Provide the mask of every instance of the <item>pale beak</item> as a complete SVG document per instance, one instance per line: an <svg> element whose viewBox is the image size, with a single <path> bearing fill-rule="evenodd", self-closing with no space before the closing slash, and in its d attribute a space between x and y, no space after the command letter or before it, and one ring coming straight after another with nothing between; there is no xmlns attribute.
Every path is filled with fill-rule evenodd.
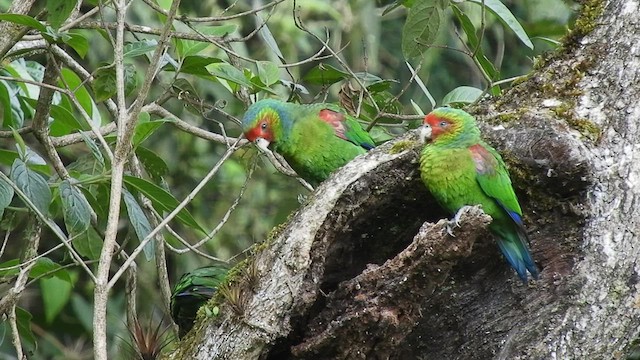
<svg viewBox="0 0 640 360"><path fill-rule="evenodd" d="M265 152L269 152L271 151L267 148L270 144L270 142L264 138L258 137L257 139L256 137L255 143L258 148Z"/></svg>
<svg viewBox="0 0 640 360"><path fill-rule="evenodd" d="M420 128L419 137L420 141L424 143L431 139L432 131L432 129L430 125L429 124L425 124Z"/></svg>

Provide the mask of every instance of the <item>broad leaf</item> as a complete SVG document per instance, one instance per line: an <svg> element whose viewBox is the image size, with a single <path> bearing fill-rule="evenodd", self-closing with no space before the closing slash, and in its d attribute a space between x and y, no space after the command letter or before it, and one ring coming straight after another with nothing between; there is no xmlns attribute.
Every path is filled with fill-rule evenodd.
<svg viewBox="0 0 640 360"><path fill-rule="evenodd" d="M0 21L6 21L30 27L37 30L42 33L42 32L46 32L46 26L41 23L32 17L26 15L16 14L0 14Z"/></svg>
<svg viewBox="0 0 640 360"><path fill-rule="evenodd" d="M138 191L151 200L154 206L159 210L165 212L171 212L180 204L173 195L169 193L155 184L143 179L130 176L124 176L124 182L130 187ZM204 230L184 207L176 216L177 219L184 224L192 228L200 230L204 232Z"/></svg>
<svg viewBox="0 0 640 360"><path fill-rule="evenodd" d="M83 81L71 70L67 68L62 68L62 76L64 80L59 82L59 86L64 87L68 86L68 87L75 95L82 108L86 111L94 125L98 127L101 125L101 119L99 110L96 105L91 96L83 84Z"/></svg>
<svg viewBox="0 0 640 360"><path fill-rule="evenodd" d="M123 196L130 222L133 227L137 237L141 241L147 237L151 231L152 227L144 212L132 194L124 188ZM155 254L155 239L151 239L143 248L146 260L149 261L153 259Z"/></svg>
<svg viewBox="0 0 640 360"><path fill-rule="evenodd" d="M54 262L50 259L46 257L42 257L37 260L35 265L31 269L29 273L29 278L36 278L42 276L45 278L50 278L55 276L61 280L68 282L71 282L71 278L68 271L58 264Z"/></svg>
<svg viewBox="0 0 640 360"><path fill-rule="evenodd" d="M326 85L330 85L337 82L350 77L349 73L342 71L328 64L320 63L315 67L310 70L303 78L306 83L315 84Z"/></svg>
<svg viewBox="0 0 640 360"><path fill-rule="evenodd" d="M6 181L1 178L0 179L0 217L1 219L5 208L11 203L14 193L14 191L12 187Z"/></svg>
<svg viewBox="0 0 640 360"><path fill-rule="evenodd" d="M67 229L70 234L75 235L82 233L90 226L91 218L91 208L83 193L69 180L63 180L59 186L59 191L62 204L64 218Z"/></svg>
<svg viewBox="0 0 640 360"><path fill-rule="evenodd" d="M96 101L101 102L110 98L116 94L117 90L115 67L111 66L110 67L102 68L96 72L94 80L92 83L92 87L96 97ZM137 80L135 72L135 66L131 64L125 64L124 71L125 69L125 95L128 95L135 90L137 84Z"/></svg>
<svg viewBox="0 0 640 360"><path fill-rule="evenodd" d="M473 87L465 86L461 86L456 88L444 96L442 101L442 105L455 104L453 103L465 104L474 102L482 95L483 91L480 89Z"/></svg>
<svg viewBox="0 0 640 360"><path fill-rule="evenodd" d="M28 168L27 164L20 159L16 159L13 164L11 172L11 178L18 188L27 196L40 212L46 216L48 213L48 208L51 201L51 192L46 180L38 173Z"/></svg>
<svg viewBox="0 0 640 360"><path fill-rule="evenodd" d="M71 31L68 33L69 37L63 40L65 43L75 50L78 55L83 59L84 59L89 49L89 42L87 38L82 34L76 31Z"/></svg>
<svg viewBox="0 0 640 360"><path fill-rule="evenodd" d="M42 294L41 299L42 297L46 323L51 324L56 317L68 302L71 294L72 284L68 282L55 277L50 278L44 278L39 281Z"/></svg>
<svg viewBox="0 0 640 360"><path fill-rule="evenodd" d="M208 67L210 74L220 79L223 79L231 82L235 84L244 86L251 87L252 85L247 79L242 72L230 64L226 63L216 63L209 66Z"/></svg>
<svg viewBox="0 0 640 360"><path fill-rule="evenodd" d="M260 79L264 85L269 86L277 82L279 78L280 71L277 65L272 62L268 61L259 61L256 63L258 75Z"/></svg>
<svg viewBox="0 0 640 360"><path fill-rule="evenodd" d="M124 46L124 58L132 58L146 54L151 52L155 50L157 46L157 40L153 39L147 39L143 40L130 43Z"/></svg>
<svg viewBox="0 0 640 360"><path fill-rule="evenodd" d="M27 351L33 351L36 346L36 340L34 335L31 329L32 315L26 310L20 307L16 307L16 313L17 325L18 331L23 341L23 345L24 345Z"/></svg>
<svg viewBox="0 0 640 360"><path fill-rule="evenodd" d="M159 181L160 179L168 173L168 167L164 160L152 151L142 146L138 146L135 151L145 170L155 181Z"/></svg>
<svg viewBox="0 0 640 360"><path fill-rule="evenodd" d="M512 30L521 41L524 44L531 49L535 48L530 39L521 25L511 12L501 1L497 0L469 0L472 2L477 4L482 5L483 1L486 8L494 14L508 27Z"/></svg>
<svg viewBox="0 0 640 360"><path fill-rule="evenodd" d="M207 66L214 63L219 63L223 61L218 58L198 56L186 56L182 62L179 70L181 73L185 73L204 76L211 76L210 72L207 70Z"/></svg>
<svg viewBox="0 0 640 360"><path fill-rule="evenodd" d="M437 36L439 30L442 17L442 10L438 5L437 1L431 0L422 0L414 4L410 9L402 33L402 51L405 58L408 59L419 56L433 44Z"/></svg>
<svg viewBox="0 0 640 360"><path fill-rule="evenodd" d="M93 227L89 227L87 230L74 238L72 244L75 250L82 256L86 258L91 260L95 260L99 258L102 247L102 239L96 232Z"/></svg>
<svg viewBox="0 0 640 360"><path fill-rule="evenodd" d="M482 49L478 36L477 36L475 27L467 15L462 12L456 5L452 5L452 10L460 22L465 33L471 49L475 52L475 57L478 62L484 71L492 80L496 80L498 76L498 72L492 62L488 60Z"/></svg>
<svg viewBox="0 0 640 360"><path fill-rule="evenodd" d="M46 6L47 12L47 19L49 23L53 28L57 30L65 21L69 16L73 10L77 1L65 0L47 0Z"/></svg>

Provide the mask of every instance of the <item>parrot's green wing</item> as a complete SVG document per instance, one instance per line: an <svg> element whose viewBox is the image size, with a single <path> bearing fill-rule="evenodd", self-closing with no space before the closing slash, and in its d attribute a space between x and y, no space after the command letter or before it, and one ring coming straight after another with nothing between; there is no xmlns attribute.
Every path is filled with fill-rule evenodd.
<svg viewBox="0 0 640 360"><path fill-rule="evenodd" d="M522 212L516 196L513 190L512 184L506 167L500 155L491 147L483 143L479 143L469 148L474 160L477 174L476 178L481 188L486 195L494 199L502 207L507 211L512 218L514 214L517 215L517 222L522 223L521 218Z"/></svg>
<svg viewBox="0 0 640 360"><path fill-rule="evenodd" d="M323 121L331 125L334 130L336 136L369 150L376 146L369 133L364 130L355 118L338 110L338 107L325 107L318 112L318 117Z"/></svg>

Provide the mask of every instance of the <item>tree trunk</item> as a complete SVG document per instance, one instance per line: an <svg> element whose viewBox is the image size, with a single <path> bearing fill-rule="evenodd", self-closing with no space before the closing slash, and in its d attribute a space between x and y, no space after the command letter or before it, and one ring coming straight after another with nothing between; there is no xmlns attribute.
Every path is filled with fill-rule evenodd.
<svg viewBox="0 0 640 360"><path fill-rule="evenodd" d="M487 219L473 207L463 218L454 238L443 233L445 213L438 207L420 182L416 159L420 148L412 133L353 161L323 183L280 233L255 255L250 273L236 284L238 296L221 305L220 316L198 324L174 356L179 358L348 359L358 358L427 359L525 359L624 358L639 331L640 287L637 261L640 257L637 196L640 191L640 147L638 123L640 119L640 45L636 1L587 1L583 5L583 14L562 49L547 58L533 74L502 97L470 109L482 123L484 136L505 156L522 206L534 256L542 270L541 279L524 286L500 255L494 240L484 231Z"/></svg>

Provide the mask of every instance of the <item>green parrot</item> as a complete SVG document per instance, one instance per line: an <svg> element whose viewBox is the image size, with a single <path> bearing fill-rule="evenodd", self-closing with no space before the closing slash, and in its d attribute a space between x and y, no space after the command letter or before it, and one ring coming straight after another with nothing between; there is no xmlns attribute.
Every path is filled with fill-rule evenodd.
<svg viewBox="0 0 640 360"><path fill-rule="evenodd" d="M171 298L171 314L174 321L179 326L179 336L182 337L192 328L198 309L208 301L215 293L227 275L228 269L225 265L215 265L196 269L188 273L183 274L174 288Z"/></svg>
<svg viewBox="0 0 640 360"><path fill-rule="evenodd" d="M481 205L484 212L493 218L489 229L495 237L502 253L524 283L528 281L527 270L534 279L538 278L539 272L530 253L528 236L523 226L521 209L513 189L507 169L500 155L490 146L482 140L474 117L462 110L450 108L437 108L425 117L420 137L427 142L421 153L420 162L421 177L426 186L440 204L448 211L454 214L463 207L469 205ZM454 219L457 225L457 215Z"/></svg>
<svg viewBox="0 0 640 360"><path fill-rule="evenodd" d="M360 125L357 120L335 105L324 103L303 105L270 99L265 99L252 104L247 110L242 121L243 131L247 139L265 151L269 146L284 157L298 175L314 186L325 180L331 173L357 156L373 148L375 144L371 137Z"/></svg>

